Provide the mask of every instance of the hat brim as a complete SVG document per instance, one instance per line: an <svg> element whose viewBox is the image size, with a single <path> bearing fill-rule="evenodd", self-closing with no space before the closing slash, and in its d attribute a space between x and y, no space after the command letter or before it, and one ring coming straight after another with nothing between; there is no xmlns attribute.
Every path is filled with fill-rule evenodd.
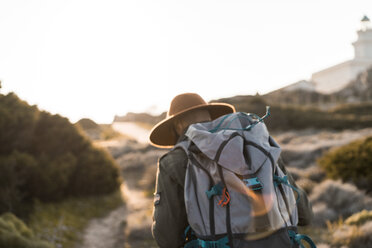
<svg viewBox="0 0 372 248"><path fill-rule="evenodd" d="M221 116L231 113L235 112L234 106L224 103L209 103L211 104L206 104L194 106L167 118L155 125L151 131L149 137L151 145L161 148L170 148L174 146L177 142L178 136L175 132L173 125L176 118L181 118L185 114L193 110L199 109L203 109L207 110L210 114L212 120L216 119Z"/></svg>

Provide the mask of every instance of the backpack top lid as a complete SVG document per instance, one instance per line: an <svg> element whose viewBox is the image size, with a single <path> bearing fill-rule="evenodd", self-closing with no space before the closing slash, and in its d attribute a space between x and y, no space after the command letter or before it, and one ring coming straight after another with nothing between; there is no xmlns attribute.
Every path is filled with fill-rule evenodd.
<svg viewBox="0 0 372 248"><path fill-rule="evenodd" d="M253 115L239 112L223 116L211 122L198 123L190 125L185 135L196 145L201 152L211 160L215 160L216 156L221 145L225 144L217 162L223 167L239 175L245 175L255 173L266 161L271 156L274 162L278 160L281 150L278 144L270 137L266 126L263 122L259 122ZM257 122L253 128L247 130L248 125Z"/></svg>

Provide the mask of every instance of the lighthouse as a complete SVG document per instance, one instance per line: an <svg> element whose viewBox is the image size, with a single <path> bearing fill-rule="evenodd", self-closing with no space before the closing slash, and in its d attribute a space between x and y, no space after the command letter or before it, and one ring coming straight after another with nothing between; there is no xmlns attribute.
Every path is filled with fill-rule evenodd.
<svg viewBox="0 0 372 248"><path fill-rule="evenodd" d="M324 93L330 93L335 92L345 87L348 83L356 78L359 73L364 71L372 65L372 28L370 19L366 16L361 19L360 28L357 32L358 39L352 44L354 47L354 58L350 60L344 62L317 72L312 75L311 81L315 86L316 91Z"/></svg>

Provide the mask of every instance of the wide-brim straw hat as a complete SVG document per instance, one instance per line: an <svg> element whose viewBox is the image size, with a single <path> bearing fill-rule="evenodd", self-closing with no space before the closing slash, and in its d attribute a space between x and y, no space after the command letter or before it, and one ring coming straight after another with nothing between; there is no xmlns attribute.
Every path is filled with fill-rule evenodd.
<svg viewBox="0 0 372 248"><path fill-rule="evenodd" d="M184 93L186 94L181 94L173 98L171 102L169 110L165 119L160 122L154 126L150 133L149 139L151 144L157 147L164 148L170 148L176 144L178 137L175 131L174 122L176 118L182 118L183 115L193 110L199 109L203 109L207 110L210 114L212 120L224 115L235 112L234 106L224 103L206 103L198 94L192 93Z"/></svg>

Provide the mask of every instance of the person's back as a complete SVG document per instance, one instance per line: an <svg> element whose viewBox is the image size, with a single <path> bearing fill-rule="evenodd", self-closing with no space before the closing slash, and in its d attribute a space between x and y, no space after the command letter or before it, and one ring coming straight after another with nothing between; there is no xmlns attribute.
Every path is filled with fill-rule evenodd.
<svg viewBox="0 0 372 248"><path fill-rule="evenodd" d="M206 121L209 122L216 119L222 115L234 112L234 108L230 105L223 104L208 105L198 96L194 94L185 94L177 97L173 101L169 112L171 116L154 128L150 137L151 142L157 146L172 146L176 145L176 149L173 149L160 159L158 168L157 181L154 204L154 212L153 235L160 247L180 247L185 245L184 231L190 224L194 229L198 229L196 223L209 222L212 215L210 215L211 205L208 203L210 195L205 196L205 191L213 191L211 187L215 185L214 183L221 180L213 180L213 184L206 186L197 193L193 192L195 188L190 191L190 180L184 177L191 177L188 168L191 153L195 155L200 161L200 156L206 156L194 145L191 152L180 144L188 142L184 140L190 140L190 130L184 136L184 133L189 125ZM269 244L274 244L278 242L272 234L276 228L263 232L256 232L244 237L245 242L241 243L236 241L225 243L226 247L270 247ZM311 207L304 192L299 190L300 194L298 206L298 225L304 225L309 224L312 216ZM221 235L217 235L209 223L204 225L214 232L212 236L210 232L203 233L202 229L195 230L200 241L191 246L192 241L187 244L188 247L203 247L201 244L211 247L211 245L217 245L216 240L221 239ZM223 205L224 200L221 194L216 202L221 201L221 206L213 206L215 212L212 217L217 216L225 219L227 215L221 214L228 208L230 208L230 203L225 199L225 205ZM238 213L233 213L233 220L231 225L235 228L238 219L244 220L245 215L250 215L249 209L241 208ZM177 100L188 101L181 110L172 113L172 108ZM194 200L202 215L209 215L203 217L205 220L190 215L195 215L195 211L191 211ZM239 196L233 192L230 185L222 185L232 192L231 198L235 198L235 203ZM217 234L223 233L228 234L228 227L224 227L226 231L222 231L221 227L217 227ZM250 246L254 243L246 240L259 240L259 246ZM288 174L288 180L291 185L297 187L292 178ZM279 163L280 170L285 174L287 173L283 164ZM198 182L198 187L202 187L204 179ZM249 217L244 221L249 227ZM262 238L267 236L271 237L271 241ZM167 127L159 132L159 126ZM203 138L199 134L197 138L203 142ZM161 138L170 134L171 138ZM204 203L200 203L200 199L204 199ZM193 194L203 195L194 197ZM213 220L214 224L220 220ZM192 198L190 206L189 198ZM226 223L224 219L221 223ZM184 199L186 199L186 207ZM199 102L195 101L197 98ZM213 242L207 240L214 240Z"/></svg>

